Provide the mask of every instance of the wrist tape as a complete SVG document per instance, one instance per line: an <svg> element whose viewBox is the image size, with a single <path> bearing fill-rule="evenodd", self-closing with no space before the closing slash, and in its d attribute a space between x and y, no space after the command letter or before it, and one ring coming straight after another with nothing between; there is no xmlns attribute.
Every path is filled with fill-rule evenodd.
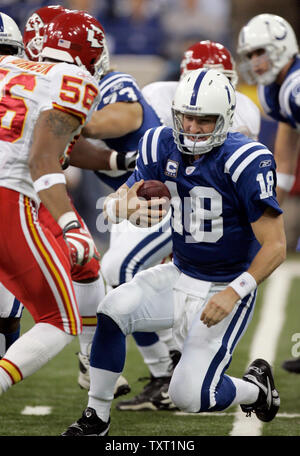
<svg viewBox="0 0 300 456"><path fill-rule="evenodd" d="M52 174L47 174L43 175L33 182L33 185L34 189L37 193L43 190L45 190L57 184L66 184L66 178L64 174L62 173L50 173Z"/></svg>
<svg viewBox="0 0 300 456"><path fill-rule="evenodd" d="M247 272L244 272L231 282L227 285L233 288L240 297L242 299L256 289L257 285L257 284L253 276Z"/></svg>

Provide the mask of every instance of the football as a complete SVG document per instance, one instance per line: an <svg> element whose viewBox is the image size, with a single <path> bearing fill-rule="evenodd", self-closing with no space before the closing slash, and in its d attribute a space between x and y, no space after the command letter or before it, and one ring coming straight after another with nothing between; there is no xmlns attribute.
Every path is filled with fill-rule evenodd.
<svg viewBox="0 0 300 456"><path fill-rule="evenodd" d="M138 190L137 195L147 200L149 200L156 197L158 198L162 198L162 197L166 198L170 200L171 199L171 195L168 188L165 184L160 181L154 180L148 180L143 183L143 184Z"/></svg>

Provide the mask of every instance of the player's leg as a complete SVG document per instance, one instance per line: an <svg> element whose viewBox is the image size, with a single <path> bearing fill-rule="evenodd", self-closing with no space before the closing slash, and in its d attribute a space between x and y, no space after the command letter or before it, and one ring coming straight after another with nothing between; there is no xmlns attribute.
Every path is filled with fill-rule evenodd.
<svg viewBox="0 0 300 456"><path fill-rule="evenodd" d="M111 235L110 246L108 250L105 254L102 261L102 269L105 279L109 286L114 288L129 281L134 277L136 273L160 263L170 254L172 249L171 236L169 225L169 219L165 219L159 226L151 229L142 229L135 227L126 221L119 225L113 226ZM155 410L156 406L152 402L152 396L161 388L162 384L169 382L165 379L170 377L173 366L172 359L170 355L170 349L166 341L171 345L171 336L162 339L158 333L150 332L134 332L133 336L146 365L148 366L150 373L150 380L140 393L132 399L120 402L116 407L120 410L143 410L148 409Z"/></svg>
<svg viewBox="0 0 300 456"><path fill-rule="evenodd" d="M17 340L20 334L20 321L22 314L23 310L23 306L0 282L0 358L2 358L5 353L10 346Z"/></svg>
<svg viewBox="0 0 300 456"><path fill-rule="evenodd" d="M79 342L80 350L78 354L79 362L79 367L78 382L81 387L88 390L90 381L89 374L89 361L91 345L96 328L97 320L96 314L99 303L103 298L105 294L105 289L103 279L100 270L99 260L94 259L82 266L73 266L71 272L76 299L82 320L82 331L79 337ZM39 208L39 219L52 233L63 250L66 249L66 244L63 238L61 229L47 209L41 204ZM116 397L122 394L125 394L130 391L128 383L125 378L120 378L116 393ZM84 221L73 206L79 220L86 226ZM69 253L66 251L66 255Z"/></svg>
<svg viewBox="0 0 300 456"><path fill-rule="evenodd" d="M217 287L211 289L201 308L197 310L183 344L183 349L181 359L174 371L169 390L170 397L177 407L184 411L191 412L217 411L224 410L233 405L242 404L242 411L254 411L261 420L266 421L273 419L278 409L276 407L277 393L275 389L272 374L267 362L263 360L259 360L251 365L242 379L231 377L225 373L230 364L235 347L251 321L256 297L256 292L249 295L236 305L231 313L219 323L209 328L200 320L201 310L213 292L217 292ZM274 396L274 404L270 402L270 409L266 411L267 392ZM186 305L197 308L195 298L187 296ZM259 407L260 417L257 412L257 407Z"/></svg>
<svg viewBox="0 0 300 456"><path fill-rule="evenodd" d="M0 362L0 388L3 392L19 381L35 372L53 357L81 331L81 323L70 275L70 264L69 260L59 246L52 233L40 224L37 218L35 207L30 199L13 191L1 188L0 193L0 204L7 216L0 220L0 230L2 242L0 248L0 261L1 281L28 309L36 323L32 328L11 345Z"/></svg>
<svg viewBox="0 0 300 456"><path fill-rule="evenodd" d="M254 296L248 297L225 318L216 325L209 328L199 319L204 306L213 292L208 288L201 299L189 295L183 296L177 295L176 301L177 309L184 299L186 308L194 310L186 318L187 324L183 327L173 328L176 333L181 330L181 334L183 345L182 356L174 372L169 389L170 396L175 404L184 411L193 412L212 410L224 410L234 401L236 388L232 380L224 373L231 361L233 351L238 341L242 335L251 319L255 299Z"/></svg>
<svg viewBox="0 0 300 456"><path fill-rule="evenodd" d="M84 412L82 417L75 425L71 425L63 435L86 435L95 430L94 426L97 426L97 419L103 420L98 423L98 435L108 429L111 402L113 398L114 385L124 366L126 353L126 336L135 331L152 331L156 329L164 329L172 327L173 321L173 284L177 280L179 273L173 264L160 265L137 274L131 282L124 284L108 293L99 307L98 322L96 331L92 346L90 374L91 382L89 394L88 407Z"/></svg>

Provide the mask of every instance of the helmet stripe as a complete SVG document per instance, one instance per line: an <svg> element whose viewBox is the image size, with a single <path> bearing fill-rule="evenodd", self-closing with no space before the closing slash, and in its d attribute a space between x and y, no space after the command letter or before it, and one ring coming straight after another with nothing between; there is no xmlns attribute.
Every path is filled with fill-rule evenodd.
<svg viewBox="0 0 300 456"><path fill-rule="evenodd" d="M199 75L196 80L194 86L193 91L190 102L190 105L195 106L196 104L197 97L199 88L203 79L206 74L208 70L203 70Z"/></svg>

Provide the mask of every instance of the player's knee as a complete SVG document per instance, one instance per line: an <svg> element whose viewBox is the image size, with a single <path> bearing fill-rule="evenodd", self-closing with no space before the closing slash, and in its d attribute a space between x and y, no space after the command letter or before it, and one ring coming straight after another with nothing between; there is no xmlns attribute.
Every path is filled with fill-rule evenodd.
<svg viewBox="0 0 300 456"><path fill-rule="evenodd" d="M196 384L194 376L191 376L188 372L185 376L184 372L179 373L175 368L169 387L169 395L172 401L176 407L185 412L191 413L195 413L199 412L200 406L200 386Z"/></svg>

